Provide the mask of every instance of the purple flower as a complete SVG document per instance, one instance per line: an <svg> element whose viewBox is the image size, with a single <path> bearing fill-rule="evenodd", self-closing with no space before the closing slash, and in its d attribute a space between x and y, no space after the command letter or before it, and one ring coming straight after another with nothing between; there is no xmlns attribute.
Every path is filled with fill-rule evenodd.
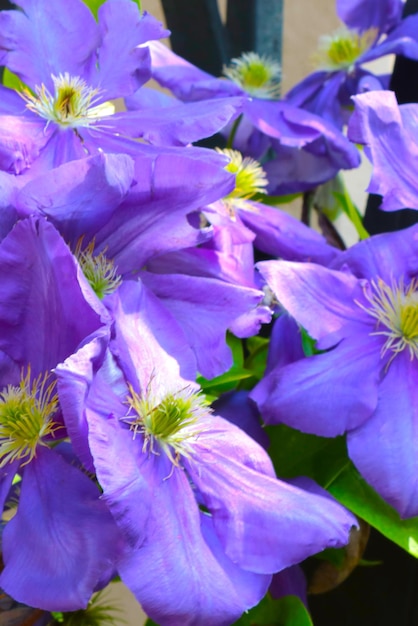
<svg viewBox="0 0 418 626"><path fill-rule="evenodd" d="M418 162L417 131L418 104L408 104L398 105L395 94L390 91L376 91L354 97L355 109L350 121L348 132L351 139L356 142L365 145L365 151L373 165L373 172L368 191L383 196L381 209L389 211L405 208L418 209L418 185L416 181L416 174Z"/></svg>
<svg viewBox="0 0 418 626"><path fill-rule="evenodd" d="M277 69L267 60L251 53L233 61L231 68L225 72L230 80L215 78L189 63L158 42L150 42L153 77L161 84L171 90L176 97L187 102L194 102L210 98L213 103L227 95L244 97L243 115L234 136L232 147L253 158L260 159L271 147L277 155L269 167L277 174L270 187L272 193L283 194L312 188L334 176L341 169L349 169L357 166L359 162L358 151L332 124L289 103L278 99L277 80ZM128 108L142 108L143 89L127 99ZM260 80L255 82L248 77L255 71ZM223 130L227 135L233 130L231 124ZM282 159L282 149L286 156Z"/></svg>
<svg viewBox="0 0 418 626"><path fill-rule="evenodd" d="M117 529L105 506L99 499L100 493L94 483L86 476L74 454L64 455L56 442L68 435L64 427L57 394L55 377L51 370L62 360L74 353L80 344L94 340L107 345L109 315L92 293L67 247L55 229L43 219L30 219L19 221L0 245L1 292L0 305L0 365L1 376L0 409L0 497L2 510L11 506L8 499L13 480L12 499L18 497L17 511L4 528L2 543L4 568L0 576L0 587L15 599L31 606L48 610L73 610L86 606L93 591L108 583L113 575L118 545Z"/></svg>
<svg viewBox="0 0 418 626"><path fill-rule="evenodd" d="M141 137L151 143L175 145L184 145L214 133L239 112L241 99L228 99L209 110L203 103L190 109L182 105L162 116L156 111L115 113L111 99L129 96L150 78L150 55L145 43L168 34L154 18L145 12L141 12L132 0L108 0L99 8L98 24L82 0L61 0L51 3L46 0L20 0L19 5L23 11L1 11L0 16L0 62L18 75L30 89L18 94L1 87L0 122L0 168L18 174L30 167L38 171L103 151L110 152L140 153L147 149L131 139ZM189 124L184 124L185 117L189 118Z"/></svg>
<svg viewBox="0 0 418 626"><path fill-rule="evenodd" d="M418 59L418 16L414 15L402 20L403 0L337 0L337 12L344 25L341 29L331 36L324 36L317 56L320 69L301 81L285 96L288 102L319 115L340 127L347 121L351 104L351 96L367 91L385 88L388 83L387 76L377 77L368 70L362 67L365 63L390 54L400 54L413 59Z"/></svg>
<svg viewBox="0 0 418 626"><path fill-rule="evenodd" d="M345 544L354 519L329 497L305 491L277 480L269 458L261 447L236 426L210 413L195 384L184 378L193 366L189 354L184 353L180 364L170 355L174 344L183 340L153 307L151 301L140 307L130 307L133 291L139 292L139 285L125 283L117 293L125 312L125 318L116 317L115 332L106 361L98 370L86 358L84 375L80 376L76 358L71 357L56 370L66 423L79 426L87 434L90 451L104 498L126 541L124 553L118 563L118 572L153 620L168 626L181 623L195 626L230 624L263 597L271 581L271 574L296 563L326 546ZM72 402L73 396L84 399L84 404ZM165 329L163 335L153 335L158 327ZM120 296L130 288L130 300Z"/></svg>
<svg viewBox="0 0 418 626"><path fill-rule="evenodd" d="M283 422L306 432L333 437L346 432L349 456L366 479L403 517L418 515L417 447L416 428L418 400L418 226L404 231L377 236L360 243L338 257L332 270L313 265L271 261L258 264L260 271L281 304L317 342L316 346L322 353L271 369L266 377L252 393L262 416L269 423Z"/></svg>

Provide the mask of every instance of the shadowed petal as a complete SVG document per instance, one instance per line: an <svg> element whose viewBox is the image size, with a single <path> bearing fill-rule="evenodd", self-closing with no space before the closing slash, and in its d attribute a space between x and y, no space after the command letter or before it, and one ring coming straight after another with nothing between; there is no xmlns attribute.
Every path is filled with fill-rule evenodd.
<svg viewBox="0 0 418 626"><path fill-rule="evenodd" d="M46 448L40 448L34 461L25 467L18 510L3 532L3 553L5 568L0 576L0 586L17 600L37 608L59 611L70 611L85 607L98 584L106 584L112 576L118 549L118 535L116 527L109 513L99 498L100 493L95 484L81 472L68 464L55 452Z"/></svg>
<svg viewBox="0 0 418 626"><path fill-rule="evenodd" d="M392 506L396 508L402 517L418 516L418 364L416 360L411 361L406 351L394 358L379 388L379 403L374 413L366 423L347 435L348 454L364 477Z"/></svg>

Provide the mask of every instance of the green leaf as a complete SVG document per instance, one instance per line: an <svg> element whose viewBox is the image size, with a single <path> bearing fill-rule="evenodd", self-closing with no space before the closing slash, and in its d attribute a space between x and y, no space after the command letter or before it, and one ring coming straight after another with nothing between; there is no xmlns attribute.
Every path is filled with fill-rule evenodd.
<svg viewBox="0 0 418 626"><path fill-rule="evenodd" d="M244 365L247 370L251 372L254 379L252 386L263 378L266 367L269 345L269 340L262 337L257 336L246 339L246 345L247 357L245 358Z"/></svg>
<svg viewBox="0 0 418 626"><path fill-rule="evenodd" d="M295 596L287 596L275 601L268 594L258 605L243 615L233 626L313 626L308 612L305 606L299 598Z"/></svg>
<svg viewBox="0 0 418 626"><path fill-rule="evenodd" d="M358 516L363 519L389 539L407 551L414 557L418 558L418 517L402 520L396 511L386 503L360 475L350 462L326 487L331 494L340 502Z"/></svg>
<svg viewBox="0 0 418 626"><path fill-rule="evenodd" d="M206 395L209 401L213 401L223 393L235 389L240 381L252 377L252 372L248 370L244 367L244 353L242 340L229 333L227 334L227 342L231 350L233 359L233 365L228 371L221 375L212 379L207 379L202 376L197 376L197 381Z"/></svg>
<svg viewBox="0 0 418 626"><path fill-rule="evenodd" d="M332 482L349 463L346 451L345 441L343 437L331 438L320 437L300 432L283 424L268 426L265 429L270 441L269 453L272 459L277 475L282 478L292 478L300 476L306 476L310 477L323 486Z"/></svg>

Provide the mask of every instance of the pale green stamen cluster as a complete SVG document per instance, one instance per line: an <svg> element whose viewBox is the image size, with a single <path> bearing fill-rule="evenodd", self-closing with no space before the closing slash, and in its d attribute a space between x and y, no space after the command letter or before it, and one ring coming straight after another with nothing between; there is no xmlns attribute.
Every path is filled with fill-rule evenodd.
<svg viewBox="0 0 418 626"><path fill-rule="evenodd" d="M388 285L383 280L379 279L377 283L372 282L373 293L365 295L372 307L361 307L377 321L375 335L381 335L386 338L382 351L382 357L389 351L393 352L391 359L404 350L408 350L411 360L418 357L418 279L413 279L407 288L401 280L399 284Z"/></svg>
<svg viewBox="0 0 418 626"><path fill-rule="evenodd" d="M100 97L100 89L89 87L84 80L77 76L71 76L67 73L56 76L52 75L55 93L51 94L45 85L37 86L34 95L27 90L20 95L25 99L27 108L47 120L48 123L54 122L65 128L71 128L86 127L97 122L100 118L112 115L115 110L113 105L108 102L95 106Z"/></svg>
<svg viewBox="0 0 418 626"><path fill-rule="evenodd" d="M266 188L268 181L265 173L259 162L249 157L243 158L239 151L228 149L217 149L218 152L227 156L230 160L225 169L236 176L235 188L226 198L235 198L248 199L259 193L266 193Z"/></svg>
<svg viewBox="0 0 418 626"><path fill-rule="evenodd" d="M41 376L30 382L30 369L18 386L8 385L0 394L0 467L17 460L23 461L23 465L29 463L36 455L37 445L44 445L43 438L53 434L59 425L52 420L58 408L58 399L55 389L55 382L49 383L49 375Z"/></svg>
<svg viewBox="0 0 418 626"><path fill-rule="evenodd" d="M128 415L123 419L129 424L135 438L139 432L143 437L143 452L150 452L157 455L161 449L175 466L179 466L180 457L191 458L193 451L193 444L202 429L198 424L200 418L209 412L208 404L204 397L196 393L188 387L175 392L166 394L159 402L155 402L150 395L143 396L135 392L130 385L127 401L129 408Z"/></svg>
<svg viewBox="0 0 418 626"><path fill-rule="evenodd" d="M247 93L258 98L267 99L277 99L280 97L281 81L281 65L268 57L258 55L252 51L241 55L241 57L233 59L228 67L224 67L223 71L224 75L242 88Z"/></svg>
<svg viewBox="0 0 418 626"><path fill-rule="evenodd" d="M123 279L118 275L113 261L107 259L104 253L94 254L94 241L90 242L84 250L81 250L82 241L80 240L75 251L75 255L79 263L84 275L95 293L101 299L115 291L121 283Z"/></svg>
<svg viewBox="0 0 418 626"><path fill-rule="evenodd" d="M320 38L319 49L314 58L315 65L320 69L333 71L346 69L351 70L359 57L373 45L378 35L378 29L371 28L361 33L342 27L331 35L327 35Z"/></svg>

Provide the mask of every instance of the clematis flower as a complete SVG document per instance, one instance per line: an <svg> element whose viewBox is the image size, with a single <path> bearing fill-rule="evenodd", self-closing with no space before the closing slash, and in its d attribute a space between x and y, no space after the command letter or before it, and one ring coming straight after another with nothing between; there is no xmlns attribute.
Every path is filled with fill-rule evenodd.
<svg viewBox="0 0 418 626"><path fill-rule="evenodd" d="M28 86L19 94L2 87L0 109L0 169L19 174L30 168L37 172L103 151L140 154L147 148L132 139L140 137L153 144L183 145L213 134L239 112L241 99L228 99L211 106L211 110L203 103L187 108L183 105L164 117L152 110L145 112L116 112L110 100L131 95L150 78L150 57L146 42L168 35L159 22L145 12L140 12L136 3L126 0L108 0L99 8L98 23L82 0L21 0L18 4L21 10L0 11L0 63L14 72Z"/></svg>
<svg viewBox="0 0 418 626"><path fill-rule="evenodd" d="M229 193L234 183L233 176L222 168L225 158L211 151L207 160L195 157L193 148L181 154L142 155L133 159L126 155L100 155L67 163L32 179L15 191L14 205L20 218L35 214L47 215L70 245L93 289L100 298L104 298L118 287L122 280L139 279L159 298L161 306L169 310L178 333L185 334L196 355L196 366L204 376L213 377L226 371L232 365L232 356L225 339L227 329L233 327L237 318L248 313L249 323L239 325L242 333L255 334L263 321L270 321L270 311L257 309L265 294L253 284L241 284L239 280L225 282L218 276L204 276L173 266L153 274L145 269L157 257L184 248L193 250L212 235L210 228L199 228L199 216L193 213L201 206Z"/></svg>
<svg viewBox="0 0 418 626"><path fill-rule="evenodd" d="M183 340L165 320L163 342L158 341L153 329L162 325L162 317L143 299L144 307L131 307L132 299L139 296L140 285L124 283L113 297L115 306L123 306L124 318L116 316L115 331L106 360L98 370L89 356L89 345L84 348L84 374L80 376L76 358L71 357L56 369L66 424L87 434L88 446L106 502L126 541L125 551L118 563L118 572L151 618L164 626L187 625L228 625L263 597L270 583L272 573L294 564L325 546L344 544L355 519L327 495L311 493L277 480L269 458L261 447L236 426L210 413L195 383L180 376L179 364L165 348ZM186 353L182 357L183 375L192 369ZM83 398L83 402L74 402L74 397Z"/></svg>
<svg viewBox="0 0 418 626"><path fill-rule="evenodd" d="M286 101L316 114L333 123L339 128L347 122L352 104L351 96L367 91L385 89L388 84L388 77L375 75L362 65L366 63L390 54L400 54L412 59L418 59L418 15L413 15L402 19L403 0L337 0L337 13L344 25L332 35L322 37L316 60L319 68L291 89L286 96Z"/></svg>
<svg viewBox="0 0 418 626"><path fill-rule="evenodd" d="M240 151L245 155L260 160L271 147L277 155L277 162L273 158L268 174L272 179L269 191L276 194L283 194L310 189L334 176L341 169L349 169L359 164L358 151L335 127L316 115L311 114L279 98L279 75L275 64L252 52L232 61L230 68L225 69L226 79L215 78L184 60L159 42L149 42L152 59L152 76L162 85L171 90L175 97L187 103L210 99L215 103L227 95L244 97L241 119L234 126L228 125L223 132L230 135L231 147ZM141 109L147 101L146 90L140 90L125 100L129 109ZM281 173L281 150L285 152L286 171ZM271 176L271 170L278 170L275 181ZM170 109L166 101L162 113Z"/></svg>
<svg viewBox="0 0 418 626"><path fill-rule="evenodd" d="M104 504L99 500L100 492L80 466L80 462L71 451L64 454L57 442L67 436L60 409L55 377L51 370L76 350L79 345L94 339L105 346L108 335L109 315L92 293L69 250L55 229L43 219L30 219L19 221L0 244L1 292L0 317L0 502L2 511L11 507L16 513L5 526L2 538L2 557L4 568L0 575L0 587L17 601L45 610L74 610L86 606L94 590L107 584L113 576L118 547L118 531Z"/></svg>
<svg viewBox="0 0 418 626"><path fill-rule="evenodd" d="M390 91L376 91L354 97L355 109L351 118L348 130L349 136L353 141L365 145L365 151L373 165L373 174L367 191L381 195L383 198L381 206L382 210L390 211L405 208L418 209L418 185L415 183L418 159L417 142L417 128L418 104L408 104L398 105L395 94Z"/></svg>
<svg viewBox="0 0 418 626"><path fill-rule="evenodd" d="M415 429L417 419L418 343L418 226L403 231L376 236L357 244L337 258L331 270L311 264L300 264L281 261L269 261L258 264L260 271L280 303L316 341L316 346L322 353L306 358L297 358L289 364L273 368L250 395L257 403L263 419L269 423L282 422L306 432L331 437L347 433L348 453L362 475L403 517L417 516L418 512L417 450L418 444Z"/></svg>

